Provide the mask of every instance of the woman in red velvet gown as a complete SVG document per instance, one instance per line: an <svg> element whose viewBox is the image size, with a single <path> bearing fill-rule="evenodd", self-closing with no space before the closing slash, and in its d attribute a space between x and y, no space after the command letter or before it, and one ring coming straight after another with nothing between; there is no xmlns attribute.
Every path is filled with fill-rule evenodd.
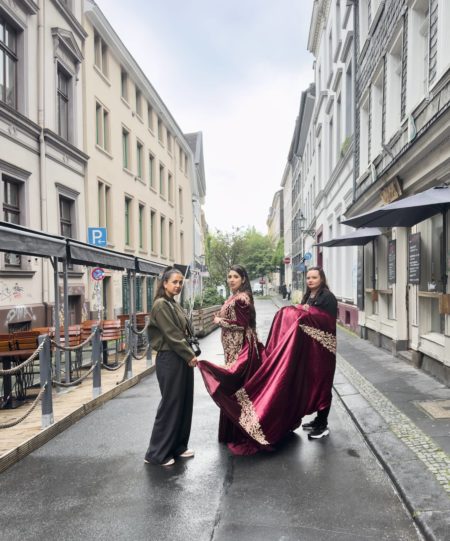
<svg viewBox="0 0 450 541"><path fill-rule="evenodd" d="M235 265L230 268L227 279L231 294L213 321L220 326L222 331L222 343L224 351L225 367L220 367L212 364L222 383L224 392L231 395L235 393L242 385L246 383L261 365L261 359L259 351L262 347L258 342L256 332L256 317L252 292L249 279L246 271L241 265ZM220 416L218 438L220 442L227 444L231 451L238 454L247 454L247 446L254 447L253 442L239 426L221 410Z"/></svg>
<svg viewBox="0 0 450 541"><path fill-rule="evenodd" d="M246 434L245 446L239 445L234 447L228 442L231 451L236 454L251 454L261 450L269 450L289 433L299 427L304 416L316 412L328 412L331 404L331 390L335 370L337 301L329 290L322 269L310 268L307 275L308 287L302 305L283 307L275 315L264 352L259 350L262 363L258 368L247 373L248 377L239 381L239 374L225 370L207 361L199 361L198 365L209 393L221 409L221 415L233 423L237 433ZM247 359L243 352L237 356L237 362L244 367Z"/></svg>

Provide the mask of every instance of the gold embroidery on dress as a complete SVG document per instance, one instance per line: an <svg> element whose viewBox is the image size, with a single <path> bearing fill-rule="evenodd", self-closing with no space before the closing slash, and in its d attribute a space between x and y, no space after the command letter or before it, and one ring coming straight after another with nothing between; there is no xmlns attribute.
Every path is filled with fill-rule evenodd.
<svg viewBox="0 0 450 541"><path fill-rule="evenodd" d="M244 340L244 328L224 321L221 325L222 327L222 343L224 350L226 368L229 369L235 363L242 348ZM236 322L236 317L235 304L236 296L233 297L223 305L219 313L219 317Z"/></svg>
<svg viewBox="0 0 450 541"><path fill-rule="evenodd" d="M324 347L334 354L336 353L336 337L332 334L310 326L300 324L299 327L307 334L317 341Z"/></svg>
<svg viewBox="0 0 450 541"><path fill-rule="evenodd" d="M239 420L239 423L242 427L254 440L263 445L268 445L268 443L263 432L253 405L249 398L247 393L243 387L234 393L241 408L241 412Z"/></svg>

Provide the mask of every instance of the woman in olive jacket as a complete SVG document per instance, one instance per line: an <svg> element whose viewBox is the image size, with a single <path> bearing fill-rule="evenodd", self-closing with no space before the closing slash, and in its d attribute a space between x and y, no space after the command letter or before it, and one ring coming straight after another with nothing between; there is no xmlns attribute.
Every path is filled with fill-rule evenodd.
<svg viewBox="0 0 450 541"><path fill-rule="evenodd" d="M145 462L167 466L173 465L177 457L185 458L194 457L194 452L188 448L191 425L193 402L193 369L197 364L197 359L187 341L188 321L183 310L175 300L175 296L182 292L183 276L178 269L170 267L165 270L158 285L152 310L150 315L149 334L153 349L157 350L156 363L156 373L162 397L158 408L148 449L145 456Z"/></svg>

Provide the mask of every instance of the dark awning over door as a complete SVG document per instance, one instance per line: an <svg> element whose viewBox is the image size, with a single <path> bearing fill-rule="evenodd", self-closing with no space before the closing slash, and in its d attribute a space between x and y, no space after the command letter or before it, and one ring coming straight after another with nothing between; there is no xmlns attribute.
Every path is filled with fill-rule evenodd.
<svg viewBox="0 0 450 541"><path fill-rule="evenodd" d="M134 271L136 266L135 261L135 257L125 254L69 239L67 243L69 250L69 260L73 263L94 267L98 266L101 267L118 270L129 269Z"/></svg>
<svg viewBox="0 0 450 541"><path fill-rule="evenodd" d="M143 274L158 275L165 269L165 265L147 260L140 258L136 258L136 271Z"/></svg>
<svg viewBox="0 0 450 541"><path fill-rule="evenodd" d="M316 244L316 246L330 247L347 246L361 246L366 244L375 238L381 235L382 231L377 228L362 228L348 234L341 236L335 238L321 243Z"/></svg>

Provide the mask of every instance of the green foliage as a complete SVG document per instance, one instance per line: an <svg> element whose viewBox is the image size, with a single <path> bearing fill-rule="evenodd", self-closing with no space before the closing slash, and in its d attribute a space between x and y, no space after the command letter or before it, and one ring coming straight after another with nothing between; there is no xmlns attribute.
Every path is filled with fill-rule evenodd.
<svg viewBox="0 0 450 541"><path fill-rule="evenodd" d="M208 282L211 286L225 285L227 272L232 265L239 264L245 267L251 280L266 275L279 265L275 256L276 250L270 238L257 232L255 228L249 228L245 230L235 227L230 234L218 231L214 234L209 234L206 240L206 262L210 275ZM282 258L283 246L276 246L281 255L278 259Z"/></svg>
<svg viewBox="0 0 450 541"><path fill-rule="evenodd" d="M222 305L224 301L223 296L218 293L215 287L210 286L203 289L203 300L198 295L194 301L194 309L198 309L202 307L206 308L207 307L218 305Z"/></svg>

